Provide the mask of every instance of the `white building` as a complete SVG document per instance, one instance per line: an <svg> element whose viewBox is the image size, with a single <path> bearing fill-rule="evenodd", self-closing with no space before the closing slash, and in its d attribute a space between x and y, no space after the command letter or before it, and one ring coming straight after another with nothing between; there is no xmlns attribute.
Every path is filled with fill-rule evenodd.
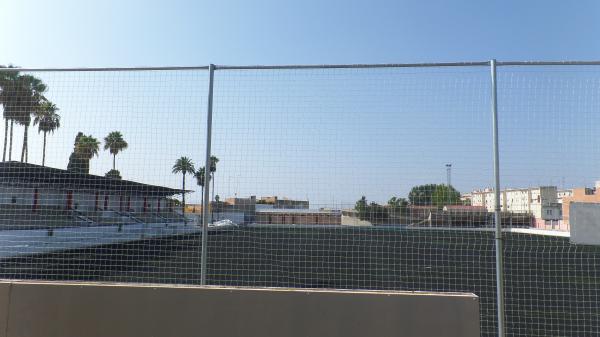
<svg viewBox="0 0 600 337"><path fill-rule="evenodd" d="M569 189L565 190L558 190L557 193L557 202L561 204L563 203L563 198L566 197L572 197L573 195L573 191L572 189Z"/></svg>
<svg viewBox="0 0 600 337"><path fill-rule="evenodd" d="M541 186L533 188L513 189L502 190L500 194L501 207L501 211L517 213L528 213L533 215L536 219L549 220L562 220L562 209L558 199L558 192L556 186ZM473 191L471 200L473 206L484 206L489 212L493 212L495 208L495 194L493 189L486 189L484 190Z"/></svg>
<svg viewBox="0 0 600 337"><path fill-rule="evenodd" d="M69 216L77 221L83 218L94 221L106 218L111 221L117 218L126 218L130 220L144 216L144 221L163 220L175 215L173 206L168 197L181 193L182 190L130 181L74 172L31 164L12 162L0 162L0 226L2 221L11 222L21 219L33 219L34 214L39 218L36 223L43 223L44 217L50 218L55 214L60 214L66 222L74 222L68 220Z"/></svg>

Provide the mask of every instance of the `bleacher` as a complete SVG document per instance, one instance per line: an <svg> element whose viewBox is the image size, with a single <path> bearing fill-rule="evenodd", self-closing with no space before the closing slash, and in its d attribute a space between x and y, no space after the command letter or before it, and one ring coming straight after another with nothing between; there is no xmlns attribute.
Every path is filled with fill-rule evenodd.
<svg viewBox="0 0 600 337"><path fill-rule="evenodd" d="M170 222L182 222L184 221L184 217L180 214L173 212L160 212L159 215L161 217L167 221Z"/></svg>
<svg viewBox="0 0 600 337"><path fill-rule="evenodd" d="M147 212L131 211L126 213L141 222L148 223L166 223L179 222L183 222L184 220L183 216L173 212L162 212L158 213L154 212Z"/></svg>
<svg viewBox="0 0 600 337"><path fill-rule="evenodd" d="M37 206L35 209L31 206L15 204L0 204L0 230L7 230L41 229L50 228L70 227L85 225L85 223L75 215L73 211L50 206Z"/></svg>
<svg viewBox="0 0 600 337"><path fill-rule="evenodd" d="M76 214L83 219L87 220L91 222L95 225L112 225L127 224L136 223L137 221L126 215L121 214L118 212L110 210L104 211L85 211L77 210Z"/></svg>
<svg viewBox="0 0 600 337"><path fill-rule="evenodd" d="M0 204L0 230L17 230L46 229L68 227L88 226L111 225L121 225L139 223L166 223L183 222L183 216L174 212L163 211L159 213L141 212L120 212L112 210L100 211L70 210L55 206L38 206L34 209L32 206L16 204Z"/></svg>

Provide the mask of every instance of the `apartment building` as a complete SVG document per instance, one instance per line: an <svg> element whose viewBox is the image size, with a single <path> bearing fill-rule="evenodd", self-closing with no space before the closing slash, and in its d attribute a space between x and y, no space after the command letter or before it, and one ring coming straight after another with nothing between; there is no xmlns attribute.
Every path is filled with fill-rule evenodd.
<svg viewBox="0 0 600 337"><path fill-rule="evenodd" d="M556 186L540 186L540 187L513 189L505 189L500 192L500 199L501 211L505 212L520 213L530 213L538 221L557 221L562 220L562 208L558 200L558 192ZM485 207L489 212L493 212L495 208L495 194L493 189L476 190L471 193L471 205Z"/></svg>

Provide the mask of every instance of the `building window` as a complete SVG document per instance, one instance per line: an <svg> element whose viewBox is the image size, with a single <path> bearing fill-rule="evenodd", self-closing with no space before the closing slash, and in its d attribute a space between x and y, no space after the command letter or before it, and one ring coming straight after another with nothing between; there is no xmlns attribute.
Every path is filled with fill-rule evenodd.
<svg viewBox="0 0 600 337"><path fill-rule="evenodd" d="M552 210L546 210L546 215L552 215Z"/></svg>

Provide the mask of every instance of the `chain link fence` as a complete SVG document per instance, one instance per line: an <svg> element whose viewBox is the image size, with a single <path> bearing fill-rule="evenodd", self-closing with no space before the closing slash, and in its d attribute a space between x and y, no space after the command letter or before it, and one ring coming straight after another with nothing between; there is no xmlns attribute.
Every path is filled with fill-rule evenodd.
<svg viewBox="0 0 600 337"><path fill-rule="evenodd" d="M153 68L115 69L34 69L0 68L0 103L5 123L3 161L0 165L0 273L3 278L245 286L471 292L480 297L482 336L600 336L600 248L570 243L569 203L596 202L597 159L600 151L595 139L600 109L600 71L594 62L476 62L470 63L362 65ZM500 165L494 165L496 139Z"/></svg>

